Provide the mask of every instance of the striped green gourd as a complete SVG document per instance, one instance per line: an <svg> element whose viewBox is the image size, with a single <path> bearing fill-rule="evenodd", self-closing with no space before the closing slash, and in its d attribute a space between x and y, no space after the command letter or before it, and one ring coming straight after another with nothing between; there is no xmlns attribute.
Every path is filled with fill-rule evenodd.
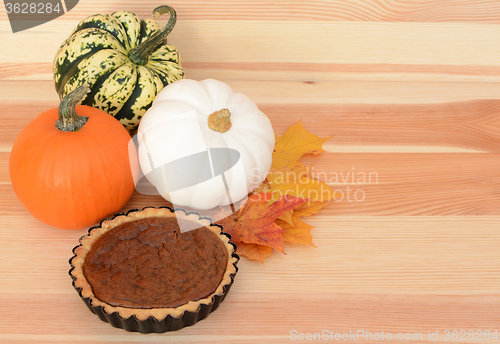
<svg viewBox="0 0 500 344"><path fill-rule="evenodd" d="M151 105L158 92L165 86L184 77L180 56L176 48L166 43L166 38L175 25L176 13L172 7L163 5L156 8L152 15L156 17L168 12L170 16L168 23L162 29L154 19L139 20L134 13L127 11L120 11L109 14L98 14L90 16L80 22L68 38L57 51L53 64L53 71L56 91L61 99L84 83L92 90L82 100L82 104L98 108L114 116L124 125L131 135L135 133L141 117Z"/></svg>

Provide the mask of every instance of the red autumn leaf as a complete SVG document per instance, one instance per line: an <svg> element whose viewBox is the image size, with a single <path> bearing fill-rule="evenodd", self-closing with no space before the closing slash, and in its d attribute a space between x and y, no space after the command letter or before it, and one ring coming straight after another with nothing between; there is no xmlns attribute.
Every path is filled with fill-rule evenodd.
<svg viewBox="0 0 500 344"><path fill-rule="evenodd" d="M236 244L242 243L263 245L268 246L285 253L282 235L283 229L274 222L279 217L285 212L303 204L306 200L291 196L286 195L270 204L268 204L273 194L269 193L252 194L245 204L240 210L235 219L231 216L227 216L227 212L223 210L218 215L214 216L215 222L223 226L225 232L229 233Z"/></svg>

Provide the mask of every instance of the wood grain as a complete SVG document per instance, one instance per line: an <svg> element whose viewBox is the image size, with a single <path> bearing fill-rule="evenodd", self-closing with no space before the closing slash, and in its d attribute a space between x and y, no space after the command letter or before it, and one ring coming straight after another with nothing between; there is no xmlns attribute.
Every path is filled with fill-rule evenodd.
<svg viewBox="0 0 500 344"><path fill-rule="evenodd" d="M500 261L496 248L500 242L498 216L483 217L443 216L334 216L323 213L303 220L316 227L312 231L316 248L302 245L285 245L286 255L276 252L268 258L264 264L244 259L240 262L235 290L266 292L288 291L317 293L330 292L398 293L447 294L473 295L495 292L500 286L500 276L497 272ZM71 285L68 273L72 248L78 244L78 240L87 231L67 231L54 229L27 215L2 215L0 225L13 230L0 233L2 242L18 241L17 245L3 246L2 251L6 258L2 263L2 292L16 293L55 294L67 299L77 296ZM32 251L26 253L26 247L30 247ZM24 219L24 223L19 223L19 219ZM35 278L37 283L29 282Z"/></svg>
<svg viewBox="0 0 500 344"><path fill-rule="evenodd" d="M474 22L499 23L500 6L496 0L471 0L467 1L445 0L426 0L414 1L392 0L337 0L323 1L277 0L273 2L262 0L213 1L207 2L195 1L191 2L172 0L167 3L175 8L180 20L212 19L221 20L266 20L273 21L280 20L299 21L308 20L390 22L457 22L461 23ZM127 2L109 1L100 6L102 10L110 13L125 8L132 11L142 17L149 17L155 5L148 2ZM82 3L66 14L64 18L78 19L95 11L96 7L94 3L88 1ZM0 15L0 20L6 17L3 11Z"/></svg>
<svg viewBox="0 0 500 344"><path fill-rule="evenodd" d="M394 335L392 342L421 343L497 343L496 338L447 339L445 330L500 330L500 184L498 176L500 161L500 2L492 0L342 0L213 1L171 0L179 19L168 41L179 48L187 77L198 80L212 77L226 82L234 89L249 96L268 115L277 134L282 135L289 126L301 120L306 129L322 137L334 135L325 145L326 153L302 158L318 179L325 181L340 194L318 214L303 220L312 225L314 247L302 245L285 245L286 255L275 251L263 264L242 258L232 291L218 310L197 325L173 333L142 335L113 328L93 315L79 298L68 275L71 251L85 231L62 231L46 225L33 218L16 197L9 178L8 159L17 134L38 114L59 104L52 84L52 60L56 50L80 20L91 14L127 9L144 18L150 17L156 2L81 0L71 12L39 27L13 34L5 11L0 11L0 279L0 343L286 343L300 341L299 335L340 334L359 331ZM160 196L143 195L136 191L123 210L167 204ZM359 337L358 343L378 342L375 338ZM439 340L428 338L439 330Z"/></svg>
<svg viewBox="0 0 500 344"><path fill-rule="evenodd" d="M439 65L490 66L499 66L500 53L495 47L500 41L500 35L492 34L492 24L474 23L461 24L453 23L393 23L379 22L305 21L298 24L287 21L192 20L180 21L169 36L169 42L178 48L183 61L266 63L362 63L423 64ZM80 21L61 19L52 21L43 25L43 31L23 31L13 36L6 21L0 21L0 37L5 44L17 49L4 50L0 51L0 63L33 63L33 56L29 47L35 46L42 36L44 44L36 50L36 62L51 62L58 48ZM476 39L483 36L487 39Z"/></svg>
<svg viewBox="0 0 500 344"><path fill-rule="evenodd" d="M351 90L358 89L359 104L348 104L347 99L333 97L342 84L324 83L311 84L291 82L232 81L228 82L234 88L252 98L271 119L276 132L280 135L289 126L302 118L306 127L320 136L329 136L335 134L335 144L361 144L366 143L382 145L425 145L460 147L489 152L498 151L500 139L498 129L500 124L497 115L500 105L500 100L492 99L436 104L373 104L360 104L378 96L378 101L399 97L399 101L404 101L405 94L417 101L415 94L419 89L418 83L404 83L408 90L403 93L396 91L389 96L385 95L385 91L397 85L388 83L382 91L373 82L369 89L361 88L363 82L351 83ZM0 109L4 115L4 134L0 139L0 147L7 147L12 144L21 127L14 124L21 119L24 126L40 112L58 105L58 98L49 81L33 81L28 86L31 97L38 97L42 100L29 108L19 108L18 104L22 101L24 82L20 81L0 82ZM431 83L433 88L422 88L422 100L426 103L436 101L429 96L438 89L439 84ZM465 94L471 94L471 88L467 84L457 96L456 88L451 90L450 94L453 99L463 98ZM484 89L479 83L474 85L480 93L484 93ZM276 87L281 89L277 92L269 92ZM497 85L491 85L492 94ZM314 118L307 114L314 113Z"/></svg>

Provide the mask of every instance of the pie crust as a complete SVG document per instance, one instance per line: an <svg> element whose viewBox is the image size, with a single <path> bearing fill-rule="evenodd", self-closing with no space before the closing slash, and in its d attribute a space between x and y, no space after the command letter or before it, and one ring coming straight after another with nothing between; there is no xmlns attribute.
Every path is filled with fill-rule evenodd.
<svg viewBox="0 0 500 344"><path fill-rule="evenodd" d="M130 331L149 332L164 332L192 325L190 319L200 320L213 311L224 298L233 282L237 269L238 256L235 252L236 247L230 240L230 236L222 231L222 227L211 223L211 219L201 217L198 213L187 212L182 209L174 209L167 207L154 208L148 207L141 210L134 209L125 214L118 214L109 219L102 221L100 225L89 229L88 234L80 238L80 244L73 249L74 256L70 260L71 269L69 273L73 280L73 285L92 312L96 313L101 319L116 327L120 327ZM204 226L219 237L227 251L227 265L221 281L213 293L201 299L188 302L177 307L169 308L136 308L116 306L111 305L97 298L94 294L91 286L85 277L83 267L85 260L93 245L101 235L124 223L152 217L169 217L176 218L180 221L190 221L197 227ZM169 326L173 319L168 318L180 319L181 321L174 322L173 326ZM193 315L203 310L204 316L197 315L193 317ZM155 322L153 327L149 326L146 322ZM127 324L122 321L128 319ZM182 319L185 314L187 319Z"/></svg>

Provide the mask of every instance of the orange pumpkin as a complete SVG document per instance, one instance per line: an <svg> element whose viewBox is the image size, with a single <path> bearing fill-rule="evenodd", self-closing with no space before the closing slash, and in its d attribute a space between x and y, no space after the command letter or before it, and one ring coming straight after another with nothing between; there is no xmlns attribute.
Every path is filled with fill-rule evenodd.
<svg viewBox="0 0 500 344"><path fill-rule="evenodd" d="M59 109L55 108L42 113L32 120L20 133L14 142L9 161L9 171L13 188L20 201L33 216L46 224L63 229L79 229L90 226L121 209L129 200L135 188L133 173L138 173L137 157L129 153L128 145L131 138L128 132L118 120L101 110L87 106L76 105L90 89L84 84L61 101Z"/></svg>

